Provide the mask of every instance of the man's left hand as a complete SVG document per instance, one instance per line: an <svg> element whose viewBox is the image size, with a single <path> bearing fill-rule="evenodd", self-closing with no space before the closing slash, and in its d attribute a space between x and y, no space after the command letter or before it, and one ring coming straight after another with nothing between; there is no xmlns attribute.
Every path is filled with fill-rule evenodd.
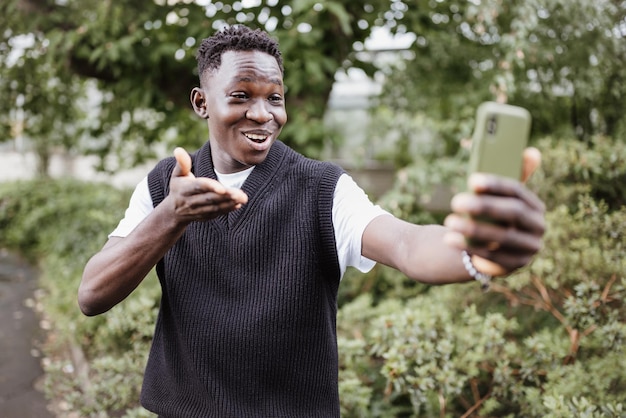
<svg viewBox="0 0 626 418"><path fill-rule="evenodd" d="M472 174L469 179L469 192L456 194L451 203L453 213L448 216L444 223L450 230L444 239L451 245L468 251L472 256L472 262L479 271L494 276L503 276L528 264L542 246L542 239L545 229L545 204L523 184L540 164L541 155L536 148L528 148L524 153L522 181L481 173Z"/></svg>

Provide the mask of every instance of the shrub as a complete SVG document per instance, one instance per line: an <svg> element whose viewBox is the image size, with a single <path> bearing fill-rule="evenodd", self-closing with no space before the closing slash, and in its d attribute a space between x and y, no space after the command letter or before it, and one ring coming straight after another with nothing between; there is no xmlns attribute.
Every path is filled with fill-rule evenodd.
<svg viewBox="0 0 626 418"><path fill-rule="evenodd" d="M546 138L540 141L537 146L542 150L543 160L541 169L531 178L530 185L538 193L551 209L564 204L573 212L577 209L579 195L588 194L596 201L604 201L609 210L619 210L626 205L626 142L597 135L588 142L558 140L554 138Z"/></svg>
<svg viewBox="0 0 626 418"><path fill-rule="evenodd" d="M579 211L570 216L564 208L548 214L549 229L544 251L530 267L505 280L495 282L492 294L484 295L464 285L436 288L405 303L395 311L376 319L362 331L373 355L383 360L381 371L387 378L389 393L408 396L416 416L435 416L444 411L450 416L460 416L473 410L481 416L515 416L542 417L554 412L560 396L568 406L581 397L602 416L620 416L601 411L620 410L626 385L623 364L623 343L626 330L624 307L621 300L625 290L623 281L626 263L623 259L623 244L626 231L626 210L610 213L587 197L581 202Z"/></svg>
<svg viewBox="0 0 626 418"><path fill-rule="evenodd" d="M155 277L151 277L130 297L105 315L88 319L79 312L76 300L77 290L85 263L105 242L109 233L123 215L130 193L99 183L89 183L65 179L23 181L0 184L0 247L18 250L37 263L40 273L39 305L47 323L51 324L48 339L43 348L46 357L43 362L46 375L46 392L62 406L59 415L69 412L83 416L104 416L128 409L135 417L147 415L138 405L138 396L158 306L159 290Z"/></svg>
<svg viewBox="0 0 626 418"><path fill-rule="evenodd" d="M431 416L566 417L574 416L625 417L623 395L626 390L623 344L626 328L623 300L626 262L623 256L626 239L626 208L622 205L624 181L616 183L626 172L625 144L598 137L592 145L547 139L539 143L545 163L529 187L537 189L549 207L544 248L531 265L507 278L495 281L491 292L483 295L476 286L460 285L427 288L418 294L407 292L408 298L396 297L392 304L384 297L346 300L340 311L337 325L341 336L361 340L359 353L367 353L351 360L363 385L380 384L373 376L376 369L385 377L386 389L371 391L369 414L349 416Z"/></svg>

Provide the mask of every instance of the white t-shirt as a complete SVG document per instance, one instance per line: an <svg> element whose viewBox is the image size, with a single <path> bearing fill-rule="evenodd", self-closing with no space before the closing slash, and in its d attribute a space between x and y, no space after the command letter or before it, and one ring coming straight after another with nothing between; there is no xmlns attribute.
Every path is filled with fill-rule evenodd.
<svg viewBox="0 0 626 418"><path fill-rule="evenodd" d="M339 179L334 194L332 217L341 273L342 277L348 265L352 266L363 272L367 272L373 268L376 262L361 256L361 244L363 232L368 224L376 217L388 213L379 206L372 203L366 194L354 181L350 175L342 174ZM153 205L146 176L134 190L124 217L109 236L113 237L126 237L142 221L153 211ZM240 188L254 167L241 172L230 174L216 173L219 182L227 187Z"/></svg>

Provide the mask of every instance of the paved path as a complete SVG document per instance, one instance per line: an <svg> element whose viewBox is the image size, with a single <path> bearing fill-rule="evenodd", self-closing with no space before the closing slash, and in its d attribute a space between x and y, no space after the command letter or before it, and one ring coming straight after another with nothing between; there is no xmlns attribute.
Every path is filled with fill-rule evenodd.
<svg viewBox="0 0 626 418"><path fill-rule="evenodd" d="M27 300L31 301L37 284L37 273L32 267L14 255L0 249L0 417L5 418L51 418L54 416L47 410L45 397L37 388L43 374L37 349L37 342L41 335L37 316L33 310L28 307Z"/></svg>

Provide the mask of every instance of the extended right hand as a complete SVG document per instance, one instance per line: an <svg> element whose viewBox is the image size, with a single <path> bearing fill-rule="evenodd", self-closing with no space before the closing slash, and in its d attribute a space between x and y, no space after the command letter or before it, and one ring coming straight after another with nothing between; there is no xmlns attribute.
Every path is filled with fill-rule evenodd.
<svg viewBox="0 0 626 418"><path fill-rule="evenodd" d="M203 177L196 178L191 171L191 159L188 153L178 146L174 152L177 162L170 181L170 197L173 201L174 215L183 222L200 221L209 220L238 209L248 201L248 197L241 189L227 188L216 180Z"/></svg>

